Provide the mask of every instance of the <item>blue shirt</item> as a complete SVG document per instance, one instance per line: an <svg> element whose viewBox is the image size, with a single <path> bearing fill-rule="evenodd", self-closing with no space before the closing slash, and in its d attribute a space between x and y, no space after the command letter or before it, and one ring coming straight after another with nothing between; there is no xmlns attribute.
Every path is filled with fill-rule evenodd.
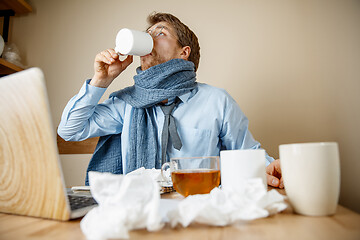
<svg viewBox="0 0 360 240"><path fill-rule="evenodd" d="M197 88L186 94L178 96L181 101L171 114L175 117L178 133L182 142L182 147L179 151L172 147L172 143L168 145L167 154L168 158L181 157L212 156L220 156L220 150L226 149L230 150L237 149L257 149L261 147L259 142L255 141L248 128L248 120L234 99L224 90L199 82ZM67 141L80 141L88 138L112 134L122 133L121 136L122 147L121 145L123 166L126 167L125 161L128 161L129 151L129 144L130 126L132 114L134 108L122 100L116 97L112 97L99 104L98 103L106 89L92 86L88 84L90 80L87 80L82 87L78 94L73 97L68 103L64 110L58 129L58 134ZM164 115L159 105L156 105L151 108L154 113L157 133L159 157L161 155L161 136L164 119ZM267 165L275 159L266 154L267 161ZM127 172L125 168L123 172Z"/></svg>

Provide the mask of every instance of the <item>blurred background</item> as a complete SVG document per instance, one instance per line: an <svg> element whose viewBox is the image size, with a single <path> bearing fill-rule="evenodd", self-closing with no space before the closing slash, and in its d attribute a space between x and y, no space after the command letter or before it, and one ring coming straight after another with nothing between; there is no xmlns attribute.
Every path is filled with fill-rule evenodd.
<svg viewBox="0 0 360 240"><path fill-rule="evenodd" d="M9 41L18 47L23 64L27 67L39 67L44 71L50 102L54 131L59 123L62 111L69 99L76 94L86 79L91 78L93 74L93 61L96 54L105 49L115 47L115 37L118 30L125 27L144 31L147 27L146 16L153 11L168 12L176 16L193 30L199 39L201 50L201 58L196 80L225 89L232 95L249 119L251 132L272 157L278 158L278 145L288 143L328 141L339 142L341 163L341 190L340 203L360 213L360 140L360 39L360 0L229 0L188 0L176 1L164 0L140 1L104 0L64 0L60 1L38 0L26 0L34 10L30 13L12 17L10 23ZM83 185L86 168L91 155L61 155L65 179L67 186ZM109 88L101 100L106 99L111 92L133 84L132 78L139 63L139 58L135 57L134 62Z"/></svg>

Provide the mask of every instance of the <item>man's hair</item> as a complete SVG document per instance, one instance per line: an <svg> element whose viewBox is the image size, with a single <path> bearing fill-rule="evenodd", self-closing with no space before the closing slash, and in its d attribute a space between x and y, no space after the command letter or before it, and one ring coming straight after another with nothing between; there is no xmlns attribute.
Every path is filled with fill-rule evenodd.
<svg viewBox="0 0 360 240"><path fill-rule="evenodd" d="M157 23L162 22L166 22L171 25L174 29L176 33L178 39L177 40L181 47L189 46L191 49L190 54L188 58L188 60L194 63L195 67L195 72L197 69L199 64L200 56L200 47L199 45L197 36L184 24L176 17L168 13L161 13L153 12L148 16L147 21L151 26Z"/></svg>

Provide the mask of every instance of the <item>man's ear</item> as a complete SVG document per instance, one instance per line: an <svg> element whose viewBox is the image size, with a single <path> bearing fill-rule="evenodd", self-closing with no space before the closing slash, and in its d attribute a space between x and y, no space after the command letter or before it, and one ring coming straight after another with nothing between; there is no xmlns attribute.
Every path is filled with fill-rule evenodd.
<svg viewBox="0 0 360 240"><path fill-rule="evenodd" d="M191 50L190 46L186 46L181 49L180 58L186 60L188 60L189 56L191 52Z"/></svg>

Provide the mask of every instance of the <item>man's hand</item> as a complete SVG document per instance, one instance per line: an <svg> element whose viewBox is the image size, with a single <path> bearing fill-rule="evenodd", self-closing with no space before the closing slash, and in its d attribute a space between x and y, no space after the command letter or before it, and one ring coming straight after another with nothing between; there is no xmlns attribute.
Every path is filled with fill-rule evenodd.
<svg viewBox="0 0 360 240"><path fill-rule="evenodd" d="M280 160L278 159L269 164L266 168L267 180L268 185L275 187L282 188L284 188L283 180L281 172L280 164Z"/></svg>
<svg viewBox="0 0 360 240"><path fill-rule="evenodd" d="M108 49L96 55L94 63L94 69L95 73L89 84L93 86L99 87L106 88L110 85L115 78L131 64L133 60L133 56L129 56L123 61L120 60L118 54L112 49Z"/></svg>

